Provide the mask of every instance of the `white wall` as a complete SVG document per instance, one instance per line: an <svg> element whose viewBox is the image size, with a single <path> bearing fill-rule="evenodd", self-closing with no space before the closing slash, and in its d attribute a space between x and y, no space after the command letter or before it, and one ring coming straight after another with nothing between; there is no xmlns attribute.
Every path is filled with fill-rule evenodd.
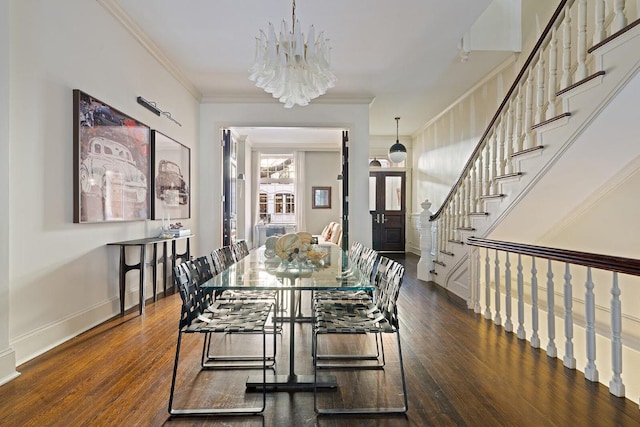
<svg viewBox="0 0 640 427"><path fill-rule="evenodd" d="M541 31L549 20L558 4L556 0L523 1L522 9L523 53L502 64L489 76L479 76L479 82L462 97L430 121L420 130L413 135L413 154L412 158L413 180L411 212L421 212L420 203L428 198L432 203L431 211L435 212L439 209L462 170L471 153L477 144L535 43ZM473 67L473 57L468 60L468 67Z"/></svg>
<svg viewBox="0 0 640 427"><path fill-rule="evenodd" d="M341 194L342 182L337 180L337 176L341 171L341 152L305 152L305 159L306 166L305 171L306 199L306 219L307 231L313 234L319 234L323 231L324 227L332 221L341 222L342 199ZM331 209L312 209L312 195L311 191L313 186L331 187Z"/></svg>
<svg viewBox="0 0 640 427"><path fill-rule="evenodd" d="M359 240L366 244L371 243L371 227L370 218L362 219L368 208L368 193L360 190L368 187L369 109L367 104L340 104L314 103L305 107L295 107L289 110L283 108L275 99L273 103L252 104L242 103L205 103L201 106L200 123L200 160L201 170L200 181L206 190L201 193L200 217L201 251L207 253L219 246L221 242L220 218L221 214L221 195L220 172L221 158L220 141L222 128L237 126L327 127L348 129L350 140L350 235L351 240Z"/></svg>
<svg viewBox="0 0 640 427"><path fill-rule="evenodd" d="M9 200L10 196L10 114L10 69L9 65L10 49L10 1L0 1L0 200ZM0 385L16 376L15 354L10 345L9 327L10 305L10 278L9 274L10 260L10 246L9 242L10 228L9 222L10 216L7 208L0 210Z"/></svg>
<svg viewBox="0 0 640 427"><path fill-rule="evenodd" d="M36 1L12 0L12 14L10 66L10 130L9 181L12 185L9 200L9 224L10 342L20 363L119 313L117 269L117 249L105 247L110 242L152 236L159 232L160 222L145 221L97 224L73 224L72 89L79 88L191 148L193 159L198 159L198 102L141 47L119 23L96 2L83 0ZM169 111L183 126L179 127L163 117L158 117L136 103L136 96L143 96ZM135 272L128 275L127 307L137 301ZM198 197L193 197L192 218L182 223L198 234ZM198 161L192 163L192 192L198 194ZM5 329L6 317L0 317L0 332ZM6 49L0 47L0 53L6 58ZM198 239L192 247L197 251ZM2 24L3 38L6 26Z"/></svg>

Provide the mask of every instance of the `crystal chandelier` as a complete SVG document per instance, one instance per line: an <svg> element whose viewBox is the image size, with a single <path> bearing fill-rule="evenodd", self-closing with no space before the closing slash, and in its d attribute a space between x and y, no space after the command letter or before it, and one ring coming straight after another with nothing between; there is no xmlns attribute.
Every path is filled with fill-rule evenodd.
<svg viewBox="0 0 640 427"><path fill-rule="evenodd" d="M300 23L296 19L295 10L296 4L293 0L292 17L293 27L290 33L287 23L283 20L279 38L277 37L273 25L269 23L268 36L260 29L260 36L256 38L256 46L254 63L250 70L250 80L283 103L285 108L290 108L297 104L301 106L308 105L309 101L325 93L327 89L335 85L336 78L330 68L330 46L322 31L315 39L315 31L312 25L306 40L300 29Z"/></svg>

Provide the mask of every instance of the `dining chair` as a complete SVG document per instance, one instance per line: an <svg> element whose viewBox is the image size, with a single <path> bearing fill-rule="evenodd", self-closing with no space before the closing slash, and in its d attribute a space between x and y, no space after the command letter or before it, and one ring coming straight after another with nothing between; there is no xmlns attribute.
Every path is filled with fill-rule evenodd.
<svg viewBox="0 0 640 427"><path fill-rule="evenodd" d="M384 267L376 275L377 284L376 297L372 303L347 302L317 303L315 307L315 318L313 326L313 339L312 347L314 351L314 410L319 414L395 414L406 413L408 406L408 402L399 328L397 301L404 276L404 267L397 262L382 256L380 262ZM318 337L328 337L336 335L363 334L394 334L396 338L403 397L403 406L399 407L345 408L319 408L317 395L318 387ZM347 365L341 365L336 368L343 370L348 369ZM354 365L352 369L362 369L363 365ZM384 348L382 354L384 367Z"/></svg>
<svg viewBox="0 0 640 427"><path fill-rule="evenodd" d="M277 332L281 332L281 327L276 326L276 318L280 308L280 300L278 291L270 290L250 290L229 289L222 291L217 291L214 295L214 300L239 301L255 302L260 301L274 302L274 306L273 327ZM214 276L220 273L235 263L230 261L228 255L229 251L226 250L222 247L211 252L211 256ZM268 326L269 330L272 327ZM243 244L246 246L246 242ZM248 247L247 254L248 256Z"/></svg>
<svg viewBox="0 0 640 427"><path fill-rule="evenodd" d="M174 281L180 292L182 302L173 372L168 407L169 413L174 416L185 416L258 414L264 411L266 404L266 372L267 366L265 325L272 312L273 305L269 303L225 303L215 302L207 306L202 302L206 300L202 296L194 273L196 269L190 261L179 265L174 268ZM260 368L263 374L262 401L261 406L231 407L175 408L173 404L183 335L198 333L204 334L205 338L214 334L226 334L231 332L238 334L262 334L262 354ZM226 369L243 368L231 363L220 367ZM208 365L208 369L214 368Z"/></svg>
<svg viewBox="0 0 640 427"><path fill-rule="evenodd" d="M324 305L326 309L332 304L343 304L347 303L371 306L379 297L380 284L384 279L391 262L389 258L378 255L377 251L363 247L361 258L366 261L360 263L365 270L361 273L370 280L373 285L373 291L325 291L317 295L313 301L315 311L317 305ZM374 332L375 352L362 354L316 354L313 360L318 369L343 367L352 368L359 366L366 369L381 368L385 365L384 354L384 343L380 334ZM323 363L322 360L337 360L348 361L347 364L339 364L335 362ZM355 360L368 361L358 365L352 364ZM370 259L375 255L375 259L372 263ZM377 364L371 364L374 359ZM315 351L312 344L311 351Z"/></svg>

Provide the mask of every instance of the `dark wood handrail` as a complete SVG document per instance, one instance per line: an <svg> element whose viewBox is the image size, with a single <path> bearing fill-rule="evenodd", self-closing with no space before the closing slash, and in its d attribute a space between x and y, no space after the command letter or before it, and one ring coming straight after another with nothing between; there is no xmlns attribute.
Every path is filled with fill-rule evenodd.
<svg viewBox="0 0 640 427"><path fill-rule="evenodd" d="M589 267L631 275L640 276L640 260L628 258L562 249L493 240L474 237L470 237L466 240L469 245L520 254Z"/></svg>
<svg viewBox="0 0 640 427"><path fill-rule="evenodd" d="M452 198L465 177L471 168L477 155L482 148L483 143L487 137L518 85L524 75L527 71L554 25L569 0L562 0L538 40L513 83L479 141L464 167L461 174L442 204L437 211L430 218L431 221L436 220L441 214L446 206Z"/></svg>

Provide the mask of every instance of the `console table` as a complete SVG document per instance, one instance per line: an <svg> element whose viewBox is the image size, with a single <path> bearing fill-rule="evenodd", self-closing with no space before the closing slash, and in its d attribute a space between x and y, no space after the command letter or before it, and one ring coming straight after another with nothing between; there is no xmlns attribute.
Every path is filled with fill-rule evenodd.
<svg viewBox="0 0 640 427"><path fill-rule="evenodd" d="M108 242L107 246L120 246L119 277L120 314L124 315L125 299L125 282L126 273L132 270L139 270L139 313L144 314L145 299L144 296L146 249L147 245L153 245L152 260L153 297L155 302L157 299L156 291L157 285L157 271L158 258L157 247L158 243L162 243L163 247L162 259L160 261L163 266L163 291L165 296L167 291L167 271L166 267L168 259L167 252L167 245L170 241L172 246L171 259L172 272L178 258L183 262L190 258L190 239L193 235L170 238L164 238L156 237L109 243ZM138 246L140 255L138 264L126 264L126 248ZM176 241L186 239L186 247L185 252L178 254L176 251Z"/></svg>

